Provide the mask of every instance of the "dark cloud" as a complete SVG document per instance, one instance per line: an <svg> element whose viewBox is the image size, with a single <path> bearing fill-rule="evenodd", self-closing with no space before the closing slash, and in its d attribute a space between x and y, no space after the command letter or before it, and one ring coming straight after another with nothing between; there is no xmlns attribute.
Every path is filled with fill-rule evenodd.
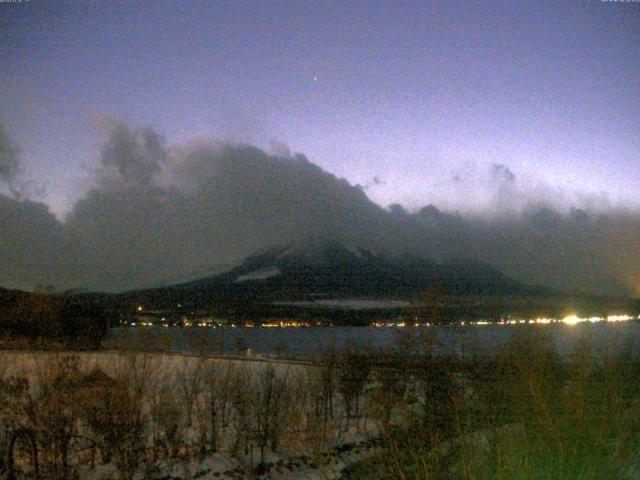
<svg viewBox="0 0 640 480"><path fill-rule="evenodd" d="M492 163L490 172L492 179L497 182L502 183L513 183L516 181L516 177L514 173L510 169L504 165L499 163Z"/></svg>
<svg viewBox="0 0 640 480"><path fill-rule="evenodd" d="M398 226L388 212L369 201L362 190L324 171L300 154L270 155L255 147L201 141L173 148L172 153L160 152L151 157L139 152L145 152L145 137L126 130L120 124L103 151L102 163L106 168L117 164L116 175L109 175L107 183L101 171L98 181L85 197L76 203L66 219L65 226L79 235L82 252L86 252L85 277L91 286L103 288L126 288L176 280L230 265L257 249L310 236L332 237L342 241L373 248L417 250L421 244L421 237L406 226ZM145 158L169 159L151 164L152 168L139 168L150 164ZM146 172L131 179L133 168Z"/></svg>
<svg viewBox="0 0 640 480"><path fill-rule="evenodd" d="M121 122L114 122L110 129L109 136L101 151L101 168L100 172L105 182L116 181L131 185L141 185L148 184L154 175L158 174L167 159L167 153L164 148L162 137L149 128L134 132Z"/></svg>
<svg viewBox="0 0 640 480"><path fill-rule="evenodd" d="M275 138L270 140L269 145L270 151L274 156L283 158L287 158L291 157L291 152L289 146L285 143Z"/></svg>
<svg viewBox="0 0 640 480"><path fill-rule="evenodd" d="M569 218L579 224L585 224L589 221L590 217L588 213L584 209L571 207L569 210Z"/></svg>
<svg viewBox="0 0 640 480"><path fill-rule="evenodd" d="M420 222L424 224L429 227L434 227L439 225L442 223L444 216L442 212L434 205L431 204L421 208L417 213L416 216Z"/></svg>
<svg viewBox="0 0 640 480"><path fill-rule="evenodd" d="M565 213L546 206L536 207L531 206L520 213L487 217L475 217L445 214L431 206L426 207L415 214L415 219L428 229L432 248L444 257L469 257L491 264L517 279L532 283L574 290L618 295L623 294L640 295L640 258L636 255L640 248L640 213L624 210L612 210L590 213L584 210L574 208Z"/></svg>
<svg viewBox="0 0 640 480"><path fill-rule="evenodd" d="M331 237L346 243L373 249L427 255L442 260L453 257L470 257L490 264L523 281L586 291L639 294L640 278L640 216L638 212L582 206L565 211L532 202L518 211L481 216L448 213L431 204L412 214L398 204L386 210L370 201L362 190L322 170L303 156L278 147L273 155L251 146L226 144L203 140L167 147L160 136L151 130L132 130L120 122L112 126L101 154L100 165L93 187L75 204L63 223L57 220L43 204L0 195L0 285L31 288L37 284L53 285L59 289L78 287L117 290L190 279L228 268L259 248L314 236ZM505 166L490 169L512 197L517 195L514 176Z"/></svg>
<svg viewBox="0 0 640 480"><path fill-rule="evenodd" d="M78 243L72 239L69 232L49 211L45 204L24 200L20 200L0 195L0 272L2 272L2 281L6 286L30 289L39 283L61 286L70 286L76 273L73 269L78 266L76 258Z"/></svg>
<svg viewBox="0 0 640 480"><path fill-rule="evenodd" d="M355 186L360 189L366 191L372 188L373 187L377 187L385 184L378 176L374 176L371 180L371 182L368 182L363 185L361 184L356 184Z"/></svg>
<svg viewBox="0 0 640 480"><path fill-rule="evenodd" d="M0 120L0 183L3 182L10 191L15 192L15 182L20 170L20 165L18 155L18 148L8 135L2 122Z"/></svg>
<svg viewBox="0 0 640 480"><path fill-rule="evenodd" d="M394 204L390 204L388 208L391 214L398 216L403 216L407 215L408 212L406 210L401 204L397 203L392 203Z"/></svg>

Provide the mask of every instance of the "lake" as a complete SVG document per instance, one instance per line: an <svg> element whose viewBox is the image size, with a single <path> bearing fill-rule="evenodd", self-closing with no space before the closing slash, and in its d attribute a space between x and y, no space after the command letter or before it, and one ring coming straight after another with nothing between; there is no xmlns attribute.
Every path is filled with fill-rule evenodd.
<svg viewBox="0 0 640 480"><path fill-rule="evenodd" d="M537 335L547 336L562 356L569 355L580 342L588 342L598 353L617 352L626 347L640 350L640 321L633 320L624 322L600 322L596 323L533 325L529 324L507 325L439 326L433 327L319 327L273 328L190 327L178 328L146 327L113 328L104 343L105 348L128 347L132 348L149 347L173 352L194 353L205 351L210 353L231 354L274 355L308 355L320 353L324 351L352 349L363 351L391 351L402 347L422 351L425 345L431 345L436 353L454 353L468 355L475 353L491 355L512 339Z"/></svg>

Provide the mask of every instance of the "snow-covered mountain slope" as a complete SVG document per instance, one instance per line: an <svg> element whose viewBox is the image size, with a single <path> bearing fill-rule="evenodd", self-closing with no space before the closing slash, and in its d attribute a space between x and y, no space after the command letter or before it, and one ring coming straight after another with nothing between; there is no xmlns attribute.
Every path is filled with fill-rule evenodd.
<svg viewBox="0 0 640 480"><path fill-rule="evenodd" d="M472 262L460 261L439 264L428 258L406 255L391 255L379 252L373 252L355 245L346 245L335 240L314 238L304 242L297 242L275 247L258 252L246 258L240 265L226 273L177 286L178 288L242 294L279 300L329 297L334 298L408 298L425 289L434 289L444 294L504 294L519 293L531 288L516 281L489 266Z"/></svg>
<svg viewBox="0 0 640 480"><path fill-rule="evenodd" d="M257 270L246 274L240 275L236 278L234 282L239 283L247 281L264 280L281 274L280 270L276 267L268 267L268 268Z"/></svg>

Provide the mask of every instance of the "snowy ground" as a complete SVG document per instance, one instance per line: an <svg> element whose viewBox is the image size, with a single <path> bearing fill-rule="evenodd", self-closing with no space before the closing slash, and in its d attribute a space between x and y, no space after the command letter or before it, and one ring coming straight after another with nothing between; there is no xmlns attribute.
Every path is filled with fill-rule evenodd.
<svg viewBox="0 0 640 480"><path fill-rule="evenodd" d="M299 478L320 479L338 479L345 468L377 452L375 422L362 415L355 421L345 420L343 408L336 396L336 414L327 425L331 429L320 441L305 431L309 413L314 407L310 403L317 367L302 363L271 360L266 358L232 359L175 354L131 353L117 351L68 353L10 351L0 353L0 379L23 378L28 380L32 398L37 399L43 384L50 382L57 363L62 357L71 355L77 358L77 364L84 373L99 370L114 378L126 379L131 389L143 391L144 403L145 435L148 452L152 447L152 438L161 438L166 442L167 434L158 425L153 412L161 393L179 404L180 418L175 425L180 425L179 452L161 458L141 460L136 469L135 479L203 479L258 478L289 479ZM275 452L267 448L261 466L259 451L252 439L239 454L233 447L243 426L237 413L232 413L234 400L229 400L229 424L226 431L217 433L218 448L216 453L202 451L197 445L206 429L198 409L207 407L205 387L193 387L195 381L205 381L206 371L238 372L243 382L256 386L264 382L264 373L272 368L278 377L286 380L293 390L283 408L288 411L274 419L286 426L279 436L279 446ZM91 467L84 461L75 465L80 480L104 480L121 478L117 467L112 462ZM185 399L191 387L193 418L185 421ZM261 407L250 391L248 401L254 410ZM86 436L78 426L78 437ZM261 418L254 412L254 422Z"/></svg>

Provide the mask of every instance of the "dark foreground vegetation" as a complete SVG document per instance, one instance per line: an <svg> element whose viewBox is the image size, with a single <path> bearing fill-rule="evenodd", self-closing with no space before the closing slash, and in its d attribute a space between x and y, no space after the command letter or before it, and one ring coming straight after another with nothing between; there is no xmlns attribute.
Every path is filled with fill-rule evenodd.
<svg viewBox="0 0 640 480"><path fill-rule="evenodd" d="M569 358L561 360L544 336L536 334L514 339L495 357L461 361L454 358L424 359L418 363L400 358L400 378L386 379L391 384L380 391L385 398L396 396L396 401L413 403L419 407L399 423L386 425L382 431L383 453L351 470L351 478L412 479L584 479L640 479L640 356L630 348L616 352L596 352L585 342L581 343Z"/></svg>
<svg viewBox="0 0 640 480"><path fill-rule="evenodd" d="M497 356L468 358L427 356L414 353L414 346L435 341L427 332L404 343L401 353L350 352L326 353L307 362L241 361L196 356L166 355L145 351L111 353L5 352L0 359L0 478L83 479L341 478L422 479L640 479L640 357L631 349L616 352L596 351L583 341L570 357L561 359L541 331L515 337Z"/></svg>
<svg viewBox="0 0 640 480"><path fill-rule="evenodd" d="M64 346L71 349L97 349L107 333L112 319L117 318L106 302L98 296L26 292L2 290L0 294L0 348L45 348Z"/></svg>

